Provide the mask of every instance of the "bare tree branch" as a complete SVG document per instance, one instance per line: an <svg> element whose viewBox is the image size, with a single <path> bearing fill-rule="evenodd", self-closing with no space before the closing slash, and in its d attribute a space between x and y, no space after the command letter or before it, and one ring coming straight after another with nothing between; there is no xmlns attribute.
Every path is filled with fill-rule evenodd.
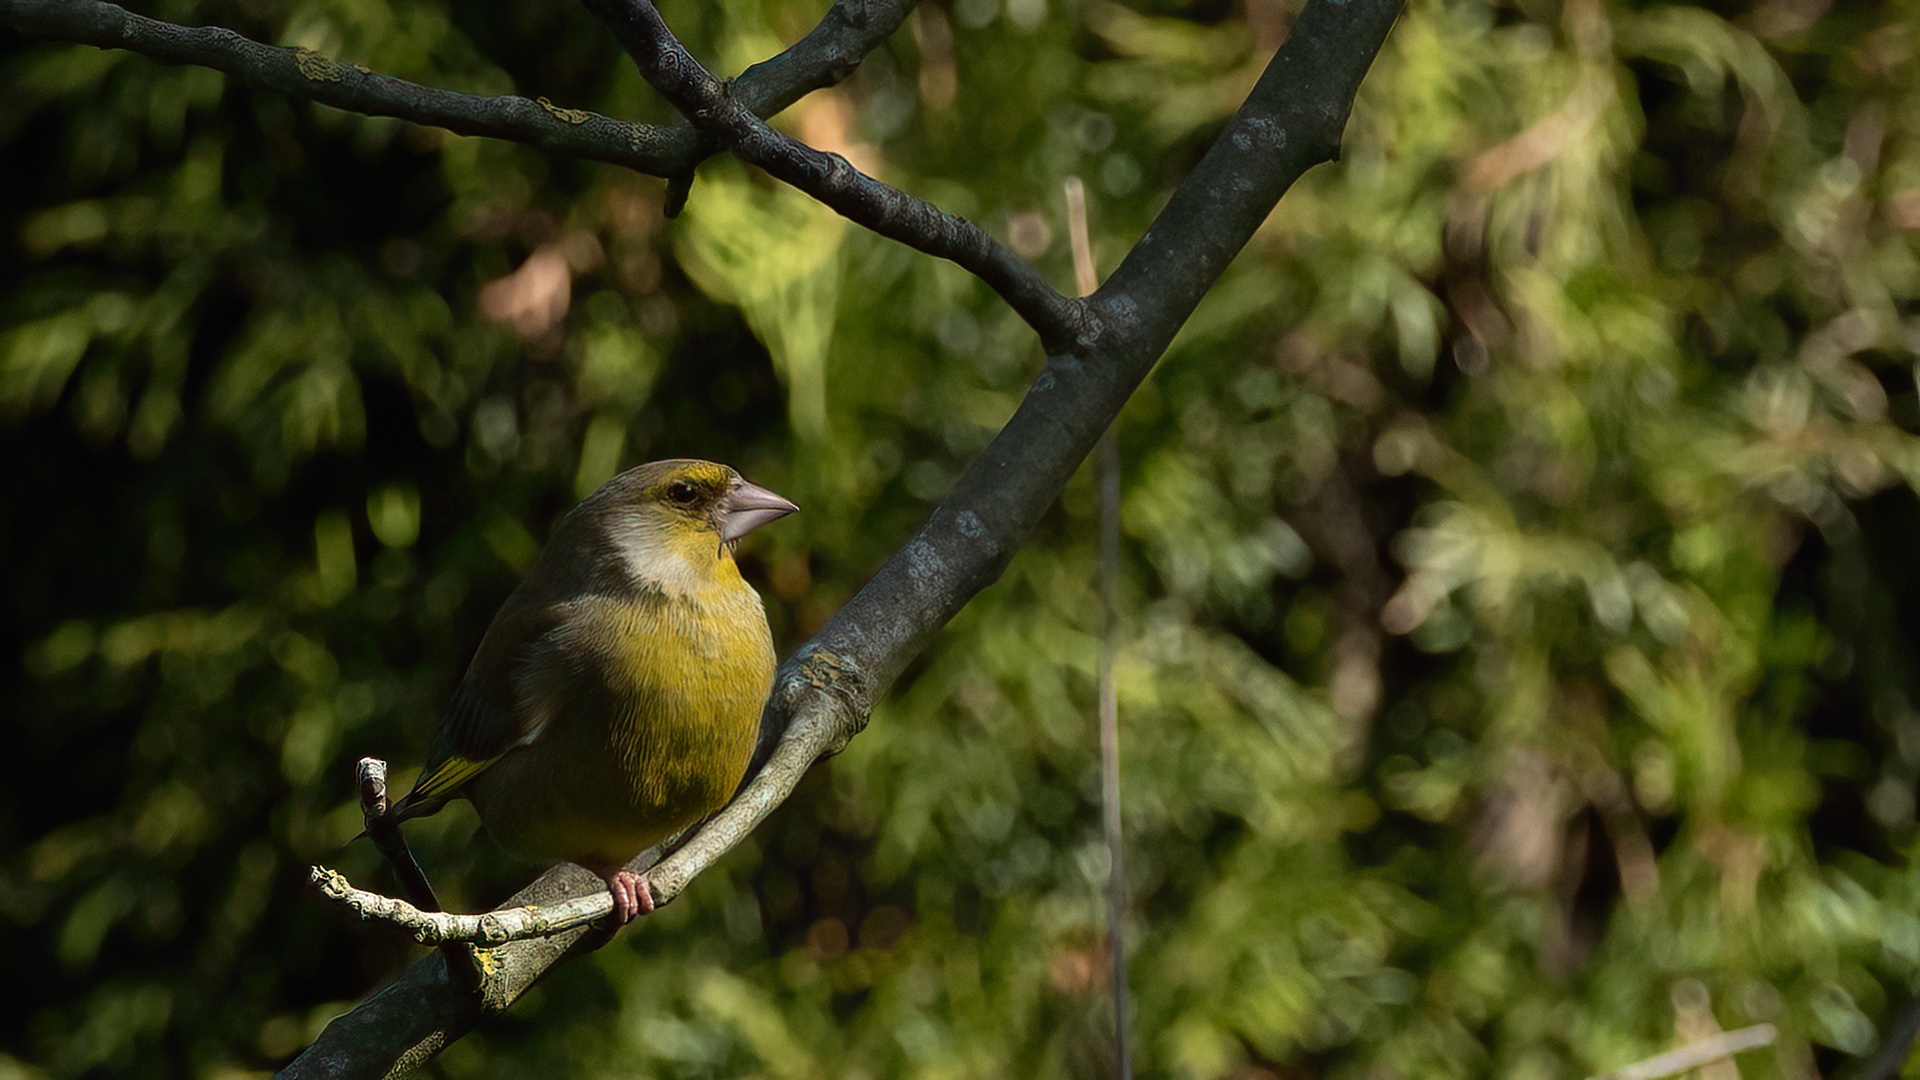
<svg viewBox="0 0 1920 1080"><path fill-rule="evenodd" d="M749 67L730 84L734 98L759 117L775 116L811 92L836 85L852 75L866 55L897 30L920 0L837 0L816 28L782 53ZM700 154L701 159L718 150L703 132L697 139L708 149Z"/></svg>
<svg viewBox="0 0 1920 1080"><path fill-rule="evenodd" d="M377 1078L420 1065L488 1016L506 1009L555 963L603 945L611 935L589 924L595 915L611 910L608 894L600 879L569 863L552 869L496 909L503 916L515 911L569 912L566 928L512 939L497 947L472 950L483 980L478 997L450 981L441 957L426 958L327 1026L317 1041L278 1075L283 1078ZM870 705L857 680L847 678L830 658L796 656L783 665L768 711L772 718L787 720L769 759L721 812L702 826L679 850L655 866L656 851L643 852L630 866L646 873L657 905L667 903L785 801L813 762L837 752L865 722ZM371 906L401 904L388 898L365 894ZM322 870L315 884L329 887ZM487 916L460 916L483 923Z"/></svg>
<svg viewBox="0 0 1920 1080"><path fill-rule="evenodd" d="M838 154L817 150L770 128L749 106L691 56L669 30L650 0L586 0L586 5L606 21L649 83L698 127L721 141L738 157L806 193L856 223L929 254L952 261L986 282L1039 334L1048 352L1085 348L1095 330L1084 303L1062 296L1027 264L974 223L867 176Z"/></svg>
<svg viewBox="0 0 1920 1080"><path fill-rule="evenodd" d="M780 667L766 726L780 735L769 760L726 808L648 876L657 899L675 896L785 799L812 763L837 751L865 726L871 703L967 601L999 577L1013 555L1213 282L1301 172L1334 156L1357 88L1400 10L1402 0L1310 0L1255 89L1134 251L1093 299L1099 319L1082 352L1056 351L1010 421L968 469L925 525L819 633ZM450 987L438 958L427 959L332 1023L282 1077L372 1077L425 1061L488 1014L505 1008L551 966L606 939L579 929L483 951L485 980L478 1002ZM504 906L545 905L604 890L598 880L575 866L554 868Z"/></svg>
<svg viewBox="0 0 1920 1080"><path fill-rule="evenodd" d="M440 913L442 908L427 878L415 859L396 821L390 814L391 806L387 796L387 761L363 756L355 766L365 834L389 863L400 886L413 903L401 905L415 913ZM449 976L456 985L469 992L477 992L482 977L467 951L446 944L441 950ZM316 878L322 871L315 867Z"/></svg>
<svg viewBox="0 0 1920 1080"><path fill-rule="evenodd" d="M868 53L897 29L920 0L837 0L827 14L806 37L778 55L751 66L730 84L735 97L762 119L778 114L812 91L835 85L849 77ZM685 169L670 174L665 214L675 218L684 206L695 164L720 151L721 145L712 135L697 129L674 128L676 138L690 130L696 132L694 144L684 156L689 162Z"/></svg>
<svg viewBox="0 0 1920 1080"><path fill-rule="evenodd" d="M528 905L475 914L459 914L418 907L403 900L355 888L342 874L317 865L310 871L310 881L324 897L345 907L363 921L383 921L410 935L418 943L429 945L469 944L493 947L525 939L549 936L590 923L612 911L611 894L604 890L555 905Z"/></svg>
<svg viewBox="0 0 1920 1080"><path fill-rule="evenodd" d="M677 213L693 168L723 142L737 154L880 234L946 259L980 276L1038 331L1049 350L1081 345L1091 329L1085 305L1063 296L979 226L865 176L839 156L815 150L770 129L762 121L812 91L845 79L868 52L896 30L919 0L838 0L814 30L786 51L749 69L729 87L710 74L671 36L649 3L623 13L603 12L632 52L636 32L660 41L680 79L651 79L697 126L662 127L638 124L516 96L477 96L423 86L333 60L312 50L264 45L224 28L180 26L138 15L103 0L0 0L0 22L24 32L108 48L124 48L165 62L204 65L343 110L398 118L463 134L498 138L674 179L667 213ZM636 12L653 20L643 32L630 16Z"/></svg>
<svg viewBox="0 0 1920 1080"><path fill-rule="evenodd" d="M651 849L635 859L632 868L647 875L656 906L670 902L704 869L731 848L782 803L813 762L845 746L844 738L835 743L835 726L797 718L773 744L771 757L724 807L656 865L657 850ZM556 903L510 903L482 914L453 914L354 888L342 874L317 865L311 869L310 881L325 898L340 903L364 921L386 922L426 945L470 944L491 947L558 934L585 926L613 910L610 894L603 888ZM844 706L865 715L868 706L848 700ZM809 693L824 689L824 684L808 682Z"/></svg>
<svg viewBox="0 0 1920 1080"><path fill-rule="evenodd" d="M0 23L21 32L110 49L126 49L163 62L211 67L276 90L343 110L402 119L464 135L489 137L528 144L548 151L613 164L656 176L685 176L716 149L710 137L690 126L647 126L516 96L480 96L427 87L335 61L312 50L265 45L223 28L182 26L141 16L104 0L0 0ZM747 108L772 116L811 91L830 86L849 76L866 54L896 31L919 0L838 0L815 29L783 53L751 67L733 84L736 97Z"/></svg>
<svg viewBox="0 0 1920 1080"><path fill-rule="evenodd" d="M593 950L611 938L606 932L584 924L559 933L515 942L496 949L474 949L473 956L483 979L478 996L449 981L442 957L436 954L412 965L395 980L363 1000L355 1009L333 1020L314 1044L279 1075L289 1077L377 1078L418 1068L487 1017L507 1009L544 971L574 955ZM567 864L554 867L502 906L555 908L575 900L607 895L603 882L578 866Z"/></svg>

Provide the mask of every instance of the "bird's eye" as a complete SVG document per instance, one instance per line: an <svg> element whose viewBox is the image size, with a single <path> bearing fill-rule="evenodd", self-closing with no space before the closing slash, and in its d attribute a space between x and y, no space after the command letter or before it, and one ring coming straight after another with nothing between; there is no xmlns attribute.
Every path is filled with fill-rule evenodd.
<svg viewBox="0 0 1920 1080"><path fill-rule="evenodd" d="M667 493L668 498L673 502L680 505L688 505L695 501L698 493L693 485L685 481L675 481L668 486Z"/></svg>

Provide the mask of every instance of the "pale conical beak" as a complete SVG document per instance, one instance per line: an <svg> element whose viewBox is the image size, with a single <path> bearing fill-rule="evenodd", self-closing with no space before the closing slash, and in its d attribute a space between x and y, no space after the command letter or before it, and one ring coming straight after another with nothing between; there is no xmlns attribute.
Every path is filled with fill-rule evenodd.
<svg viewBox="0 0 1920 1080"><path fill-rule="evenodd" d="M794 503L762 487L742 480L725 494L717 504L718 521L722 542L732 543L758 528L799 510Z"/></svg>

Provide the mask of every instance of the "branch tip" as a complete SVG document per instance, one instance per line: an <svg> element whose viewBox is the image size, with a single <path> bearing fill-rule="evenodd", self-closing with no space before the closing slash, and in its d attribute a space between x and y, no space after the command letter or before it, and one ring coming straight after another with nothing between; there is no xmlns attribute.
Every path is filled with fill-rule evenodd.
<svg viewBox="0 0 1920 1080"><path fill-rule="evenodd" d="M583 0L584 5L606 23L647 81L689 121L739 158L810 196L855 223L921 251L955 263L994 289L1040 336L1049 349L1077 340L1081 320L1071 304L1025 263L976 224L864 174L839 155L817 149L772 129L730 84L714 76L678 41L651 0Z"/></svg>

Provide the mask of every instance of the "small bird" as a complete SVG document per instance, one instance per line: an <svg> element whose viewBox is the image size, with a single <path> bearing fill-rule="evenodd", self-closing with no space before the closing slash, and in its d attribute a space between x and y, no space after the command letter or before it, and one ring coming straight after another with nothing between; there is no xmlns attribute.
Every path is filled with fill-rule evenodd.
<svg viewBox="0 0 1920 1080"><path fill-rule="evenodd" d="M559 521L545 550L495 616L442 720L437 738L413 791L393 809L397 821L432 814L454 797L468 797L488 830L506 847L527 856L576 862L607 882L619 926L654 908L647 882L625 866L637 854L724 805L746 772L774 671L774 653L763 601L739 573L731 550L749 532L799 509L792 502L747 481L729 466L698 460L668 460L636 467L609 480Z"/></svg>

